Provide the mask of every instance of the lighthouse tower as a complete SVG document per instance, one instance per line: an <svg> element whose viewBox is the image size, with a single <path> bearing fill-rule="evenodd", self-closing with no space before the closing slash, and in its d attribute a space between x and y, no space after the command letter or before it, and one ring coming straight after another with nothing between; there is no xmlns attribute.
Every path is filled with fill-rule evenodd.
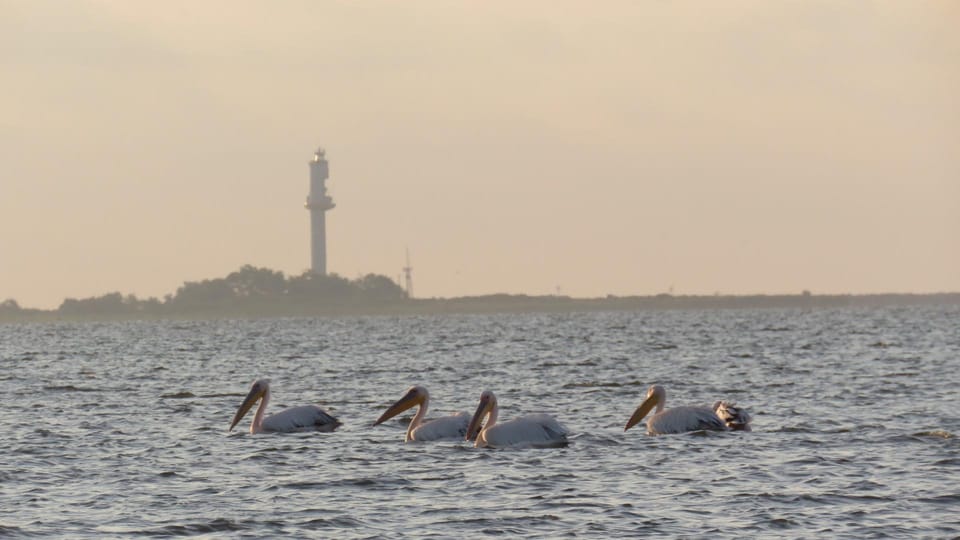
<svg viewBox="0 0 960 540"><path fill-rule="evenodd" d="M332 198L327 194L325 182L329 175L328 163L325 157L325 153L322 148L318 148L309 164L310 170L310 192L306 199L305 208L310 212L311 222L311 271L315 274L326 275L326 250L325 227L325 215L327 211L335 207Z"/></svg>

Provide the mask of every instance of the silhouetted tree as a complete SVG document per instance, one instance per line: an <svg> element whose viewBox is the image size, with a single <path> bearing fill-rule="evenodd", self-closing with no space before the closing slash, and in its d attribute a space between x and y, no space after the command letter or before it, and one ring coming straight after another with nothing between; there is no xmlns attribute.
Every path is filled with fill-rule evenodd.
<svg viewBox="0 0 960 540"><path fill-rule="evenodd" d="M64 300L57 310L61 313L67 315L102 315L115 316L131 314L138 312L140 303L134 295L128 295L124 297L120 292L113 292L101 296L78 300L70 298Z"/></svg>
<svg viewBox="0 0 960 540"><path fill-rule="evenodd" d="M210 309L227 306L232 298L232 289L224 278L209 280L204 280L200 282L185 282L168 302L169 306L175 311L179 310L190 311Z"/></svg>
<svg viewBox="0 0 960 540"><path fill-rule="evenodd" d="M406 292L397 284L386 276L374 274L369 274L355 281L356 286L361 290L365 299L371 301L396 301L407 297Z"/></svg>
<svg viewBox="0 0 960 540"><path fill-rule="evenodd" d="M355 295L356 290L348 280L335 274L321 275L306 271L299 276L291 277L287 283L288 295L296 302L309 302L324 301L341 302L351 298Z"/></svg>
<svg viewBox="0 0 960 540"><path fill-rule="evenodd" d="M228 275L226 280L234 298L280 298L285 295L287 288L287 283L283 273L265 268L256 268L250 265L245 265L238 271Z"/></svg>

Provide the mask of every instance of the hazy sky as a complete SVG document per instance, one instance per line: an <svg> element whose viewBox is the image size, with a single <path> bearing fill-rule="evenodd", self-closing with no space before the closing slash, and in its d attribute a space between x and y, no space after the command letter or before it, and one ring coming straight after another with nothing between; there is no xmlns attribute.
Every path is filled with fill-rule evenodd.
<svg viewBox="0 0 960 540"><path fill-rule="evenodd" d="M223 276L247 263L297 275L309 266L308 161L319 144L326 148L332 174L328 184L337 207L327 215L329 271L351 278L373 271L397 279L409 246L417 296L454 296L502 292L586 296L674 293L843 293L960 291L960 3L948 1L502 2L257 2L0 0L0 299L15 298L22 306L53 308L66 297L83 298L115 291L146 297L173 293L183 282Z"/></svg>

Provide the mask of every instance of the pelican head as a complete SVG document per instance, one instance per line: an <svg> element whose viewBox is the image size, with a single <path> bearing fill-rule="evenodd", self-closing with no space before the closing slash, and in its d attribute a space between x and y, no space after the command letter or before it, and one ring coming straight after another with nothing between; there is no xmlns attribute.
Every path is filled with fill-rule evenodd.
<svg viewBox="0 0 960 540"><path fill-rule="evenodd" d="M494 393L490 390L486 390L481 393L480 401L477 408L467 428L465 440L475 440L483 426L483 422L484 418L496 412L497 404L497 399Z"/></svg>
<svg viewBox="0 0 960 540"><path fill-rule="evenodd" d="M232 421L228 431L232 431L252 407L255 404L269 392L270 386L268 378L254 381L248 394L239 407Z"/></svg>
<svg viewBox="0 0 960 540"><path fill-rule="evenodd" d="M378 425L406 410L421 405L428 400L429 395L425 387L419 386L414 386L409 388L405 395L388 408L375 422L373 425Z"/></svg>
<svg viewBox="0 0 960 540"><path fill-rule="evenodd" d="M663 387L659 385L652 385L649 388L645 399L634 412L628 421L624 429L626 431L638 423L656 406L658 411L663 409L666 397L666 393Z"/></svg>

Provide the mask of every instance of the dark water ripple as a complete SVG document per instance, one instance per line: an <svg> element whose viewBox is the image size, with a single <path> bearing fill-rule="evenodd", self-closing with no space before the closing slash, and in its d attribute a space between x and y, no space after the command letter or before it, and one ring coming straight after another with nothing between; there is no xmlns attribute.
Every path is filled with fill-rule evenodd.
<svg viewBox="0 0 960 540"><path fill-rule="evenodd" d="M0 390L7 398L0 466L0 537L184 537L445 538L487 536L538 538L659 536L670 537L907 538L959 536L960 418L955 412L960 363L960 310L953 308L899 308L866 310L700 311L529 315L21 325L0 326ZM551 411L575 432L568 447L548 450L478 450L458 442L404 445L401 421L372 428L372 420L414 382L430 388L434 413L474 409L481 388L497 390L504 419L527 412ZM747 407L756 419L753 433L702 433L654 438L621 429L648 384L666 385L672 404L705 403L724 397ZM251 379L269 375L276 389L272 408L318 402L346 422L339 432L256 436L225 430Z"/></svg>

